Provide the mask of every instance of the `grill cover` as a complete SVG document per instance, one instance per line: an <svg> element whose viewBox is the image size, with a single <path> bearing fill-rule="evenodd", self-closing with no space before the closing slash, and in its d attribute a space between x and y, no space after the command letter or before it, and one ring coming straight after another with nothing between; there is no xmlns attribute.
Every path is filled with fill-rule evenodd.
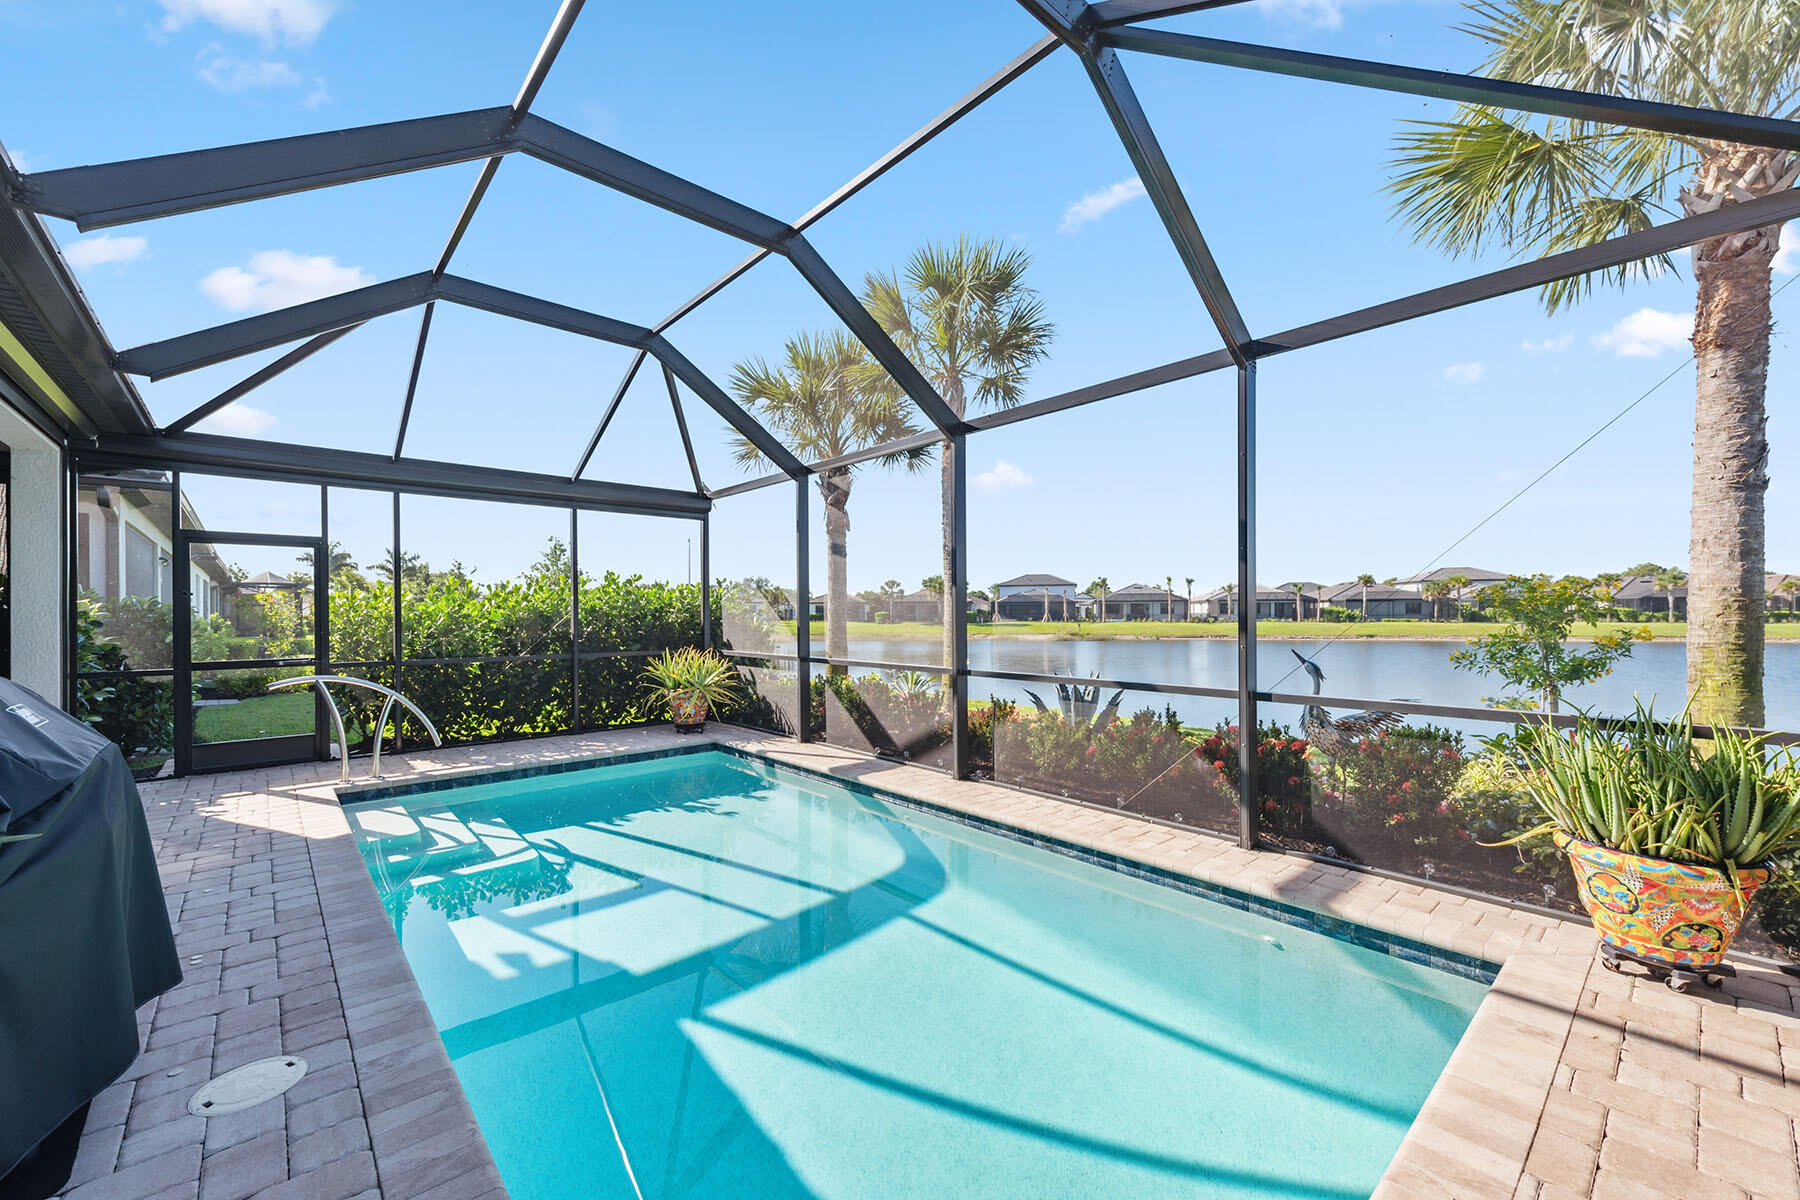
<svg viewBox="0 0 1800 1200"><path fill-rule="evenodd" d="M130 772L119 748L29 690L0 678L0 840L0 865L0 1177L12 1169L37 1143L124 1072L139 1054L136 1008L180 982L181 972L146 821Z"/></svg>

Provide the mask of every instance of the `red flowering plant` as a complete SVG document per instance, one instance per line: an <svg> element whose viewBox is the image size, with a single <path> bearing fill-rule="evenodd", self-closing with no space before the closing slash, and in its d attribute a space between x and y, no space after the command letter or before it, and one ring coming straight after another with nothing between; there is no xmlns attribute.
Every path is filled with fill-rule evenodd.
<svg viewBox="0 0 1800 1200"><path fill-rule="evenodd" d="M1469 841L1469 833L1453 796L1465 762L1462 736L1449 729L1428 725L1405 725L1360 740L1332 759L1315 753L1312 765L1321 789L1320 824L1352 845L1378 841L1426 850Z"/></svg>
<svg viewBox="0 0 1800 1200"><path fill-rule="evenodd" d="M1257 769L1258 824L1263 831L1297 836L1306 833L1311 820L1313 782L1307 758L1308 743L1273 721L1260 725L1256 741ZM1222 722L1200 745L1201 756L1216 765L1234 802L1240 774L1238 726Z"/></svg>
<svg viewBox="0 0 1800 1200"><path fill-rule="evenodd" d="M1054 712L1028 713L1020 709L995 718L992 725L996 780L1152 817L1210 828L1223 828L1231 810L1231 790L1212 763L1196 756L1195 740L1171 708L1158 712L1147 707L1128 718L1085 723Z"/></svg>

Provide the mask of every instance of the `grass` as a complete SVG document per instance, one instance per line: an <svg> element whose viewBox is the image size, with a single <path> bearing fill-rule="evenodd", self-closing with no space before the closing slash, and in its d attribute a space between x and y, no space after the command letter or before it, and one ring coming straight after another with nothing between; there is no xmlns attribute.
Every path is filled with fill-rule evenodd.
<svg viewBox="0 0 1800 1200"><path fill-rule="evenodd" d="M311 690L250 698L234 704L208 705L200 707L195 718L194 735L196 742L221 742L262 737L312 733L314 729L314 697Z"/></svg>
<svg viewBox="0 0 1800 1200"><path fill-rule="evenodd" d="M1045 622L1033 621L969 626L970 639L1126 640L1211 638L1233 640L1237 635L1234 621L1196 622L1131 621L1127 622ZM1264 620L1257 623L1258 637L1265 640L1385 639L1466 641L1498 628L1495 624L1482 622L1394 620L1357 623L1309 621ZM852 640L938 640L943 634L938 624L850 622L847 631ZM1599 626L1577 625L1571 635L1577 639L1647 627L1657 640L1684 640L1686 623L1652 622L1646 626L1608 621ZM1766 625L1768 640L1800 640L1800 622L1773 622ZM815 642L824 637L824 621L813 621L811 630ZM789 634L794 633L794 622L784 624Z"/></svg>

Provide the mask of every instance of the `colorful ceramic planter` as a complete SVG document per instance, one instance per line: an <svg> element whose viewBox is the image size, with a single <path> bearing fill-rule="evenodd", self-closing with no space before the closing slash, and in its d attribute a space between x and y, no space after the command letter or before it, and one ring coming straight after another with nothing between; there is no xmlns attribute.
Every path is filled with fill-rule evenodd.
<svg viewBox="0 0 1800 1200"><path fill-rule="evenodd" d="M709 709L707 698L701 691L692 689L670 695L669 702L671 718L677 731L686 732L698 731L704 728Z"/></svg>
<svg viewBox="0 0 1800 1200"><path fill-rule="evenodd" d="M1765 869L1739 870L1740 894L1723 870L1638 856L1580 840L1558 831L1554 843L1569 856L1581 898L1602 941L1638 958L1677 967L1700 968L1719 964L1740 927L1750 900L1771 873Z"/></svg>

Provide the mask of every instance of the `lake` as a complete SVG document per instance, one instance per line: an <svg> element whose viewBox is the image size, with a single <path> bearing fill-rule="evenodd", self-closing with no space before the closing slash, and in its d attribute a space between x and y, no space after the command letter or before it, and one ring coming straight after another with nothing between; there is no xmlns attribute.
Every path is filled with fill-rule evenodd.
<svg viewBox="0 0 1800 1200"><path fill-rule="evenodd" d="M1484 707L1484 697L1501 694L1501 680L1453 668L1448 656L1463 645L1460 641L1348 640L1331 644L1322 640L1258 643L1259 682L1264 690L1299 693L1312 690L1289 648L1314 656L1325 673L1325 695ZM1026 641L970 640L971 668L1046 674L1059 673L1158 683L1235 689L1236 643L1227 639ZM1630 713L1634 697L1656 698L1661 712L1677 713L1685 694L1685 644L1669 639L1641 644L1604 680L1567 692L1564 705L1609 713ZM1800 730L1800 642L1770 642L1764 671L1768 727ZM1128 713L1149 705L1171 704L1188 724L1210 724L1235 715L1235 701L1145 693L1128 694L1120 707ZM852 640L851 658L930 665L942 663L941 647L935 640ZM971 695L1027 702L1027 686L1054 705L1053 687L972 678ZM1292 726L1299 713L1290 706L1264 706L1265 715ZM1493 729L1486 722L1451 723L1468 734Z"/></svg>

